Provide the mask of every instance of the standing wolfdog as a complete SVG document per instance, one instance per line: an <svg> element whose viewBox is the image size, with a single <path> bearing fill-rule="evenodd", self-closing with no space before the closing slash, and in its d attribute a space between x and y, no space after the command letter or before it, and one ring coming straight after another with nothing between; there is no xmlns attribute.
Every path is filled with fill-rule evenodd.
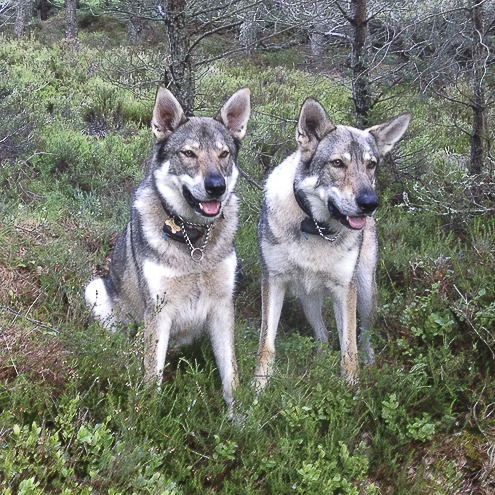
<svg viewBox="0 0 495 495"><path fill-rule="evenodd" d="M233 242L238 222L238 199L233 192L238 175L236 160L241 140L245 134L250 111L250 92L246 87L233 94L215 117L186 117L179 103L168 90L160 88L157 93L152 122L152 128L157 140L149 173L137 188L132 201L130 220L125 231L118 238L114 248L108 276L94 280L87 286L85 296L95 318L111 330L118 323L142 322L145 344L144 366L147 382L154 380L161 383L168 345L187 343L205 329L209 334L223 386L223 396L231 411L233 387L238 383L234 348L234 317L233 298L236 258Z"/></svg>
<svg viewBox="0 0 495 495"><path fill-rule="evenodd" d="M373 350L370 343L369 328L375 300L375 275L378 245L373 214L379 205L374 189L376 167L383 156L390 151L406 130L410 119L410 114L405 114L385 123L363 131L352 127L333 124L322 105L314 99L307 99L302 106L296 132L298 150L273 170L266 182L264 202L258 228L259 249L262 266L262 318L259 349L255 376L258 387L264 387L273 370L276 333L285 293L288 288L301 300L305 315L314 332L317 341L328 342L328 333L322 318L322 308L325 295L331 295L341 349L341 371L350 383L357 379L357 314L360 318L362 347L367 362L373 362Z"/></svg>

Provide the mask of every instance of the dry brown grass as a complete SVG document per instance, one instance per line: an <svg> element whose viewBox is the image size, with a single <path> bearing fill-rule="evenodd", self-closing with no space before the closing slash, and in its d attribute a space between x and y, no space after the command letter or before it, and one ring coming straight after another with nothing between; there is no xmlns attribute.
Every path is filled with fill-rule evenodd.
<svg viewBox="0 0 495 495"><path fill-rule="evenodd" d="M458 495L466 494L473 495L492 495L495 491L495 437L490 438L479 433L470 433L464 431L454 435L446 435L436 438L434 444L418 448L409 468L408 477L412 483L416 483L419 477L423 479L425 486L429 487L434 494L436 490L442 493L454 493ZM458 474L459 478L456 482L454 479L454 473Z"/></svg>
<svg viewBox="0 0 495 495"><path fill-rule="evenodd" d="M46 327L42 329L42 324L31 321L26 321L22 315L16 315L10 310L5 307L0 307L0 380L5 384L16 379L19 375L27 375L29 379L38 381L49 387L59 391L63 390L68 379L70 370L67 361L70 356L70 352L64 345L58 336L52 331L47 331Z"/></svg>

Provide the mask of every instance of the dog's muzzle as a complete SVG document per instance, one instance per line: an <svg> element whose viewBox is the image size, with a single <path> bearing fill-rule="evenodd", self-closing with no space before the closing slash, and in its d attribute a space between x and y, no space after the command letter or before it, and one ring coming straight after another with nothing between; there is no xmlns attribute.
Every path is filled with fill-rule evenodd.
<svg viewBox="0 0 495 495"><path fill-rule="evenodd" d="M328 201L328 210L331 216L340 222L340 223L348 228L355 230L360 230L364 228L366 224L366 220L367 216L371 216L378 207L379 205L378 199L375 193L371 190L369 191L363 191L356 196L356 203L361 213L360 215L346 215L341 212L331 200Z"/></svg>
<svg viewBox="0 0 495 495"><path fill-rule="evenodd" d="M220 212L222 204L220 200L226 191L226 183L224 177L220 175L210 175L205 178L204 185L205 190L209 197L207 200L200 200L194 196L190 190L185 186L183 186L183 195L190 206L194 208L196 212L206 217L216 217Z"/></svg>
<svg viewBox="0 0 495 495"><path fill-rule="evenodd" d="M223 176L219 174L212 174L205 177L204 186L206 191L210 197L215 198L219 198L225 193L226 189L226 184L225 180Z"/></svg>
<svg viewBox="0 0 495 495"><path fill-rule="evenodd" d="M373 213L379 206L379 202L377 197L375 193L371 190L367 190L358 194L356 197L356 204L365 215L369 215Z"/></svg>

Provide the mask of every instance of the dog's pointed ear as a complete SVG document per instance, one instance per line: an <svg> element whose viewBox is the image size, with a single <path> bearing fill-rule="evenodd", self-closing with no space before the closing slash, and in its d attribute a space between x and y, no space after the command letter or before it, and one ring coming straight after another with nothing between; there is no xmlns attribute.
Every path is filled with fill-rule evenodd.
<svg viewBox="0 0 495 495"><path fill-rule="evenodd" d="M302 160L307 161L312 158L320 141L329 133L336 129L335 125L331 121L324 107L316 100L312 98L307 98L302 105L296 131L296 139L304 159Z"/></svg>
<svg viewBox="0 0 495 495"><path fill-rule="evenodd" d="M406 113L382 124L371 127L367 131L372 134L376 141L380 152L383 155L391 151L394 146L400 139L407 129L411 118L411 113Z"/></svg>
<svg viewBox="0 0 495 495"><path fill-rule="evenodd" d="M225 125L232 135L237 139L242 140L246 133L247 127L247 123L249 119L251 110L250 103L250 92L249 88L242 88L235 92L222 107L214 119Z"/></svg>
<svg viewBox="0 0 495 495"><path fill-rule="evenodd" d="M167 137L187 120L187 119L180 104L169 90L161 87L157 90L151 125L154 134L158 141Z"/></svg>

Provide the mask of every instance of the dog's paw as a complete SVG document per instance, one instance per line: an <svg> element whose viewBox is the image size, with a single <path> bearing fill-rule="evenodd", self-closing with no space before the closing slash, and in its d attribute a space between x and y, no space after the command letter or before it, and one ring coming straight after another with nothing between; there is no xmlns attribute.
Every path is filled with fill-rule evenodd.
<svg viewBox="0 0 495 495"><path fill-rule="evenodd" d="M375 362L375 358L374 351L372 347L367 347L369 348L363 348L363 357L365 365L369 366L374 364Z"/></svg>
<svg viewBox="0 0 495 495"><path fill-rule="evenodd" d="M233 401L227 405L228 409L227 418L229 422L238 426L242 426L245 424L247 416L246 414L239 411L239 402Z"/></svg>
<svg viewBox="0 0 495 495"><path fill-rule="evenodd" d="M259 393L260 393L265 389L267 385L269 380L269 376L267 374L259 373L255 373L254 376L253 382L253 386L258 394Z"/></svg>

